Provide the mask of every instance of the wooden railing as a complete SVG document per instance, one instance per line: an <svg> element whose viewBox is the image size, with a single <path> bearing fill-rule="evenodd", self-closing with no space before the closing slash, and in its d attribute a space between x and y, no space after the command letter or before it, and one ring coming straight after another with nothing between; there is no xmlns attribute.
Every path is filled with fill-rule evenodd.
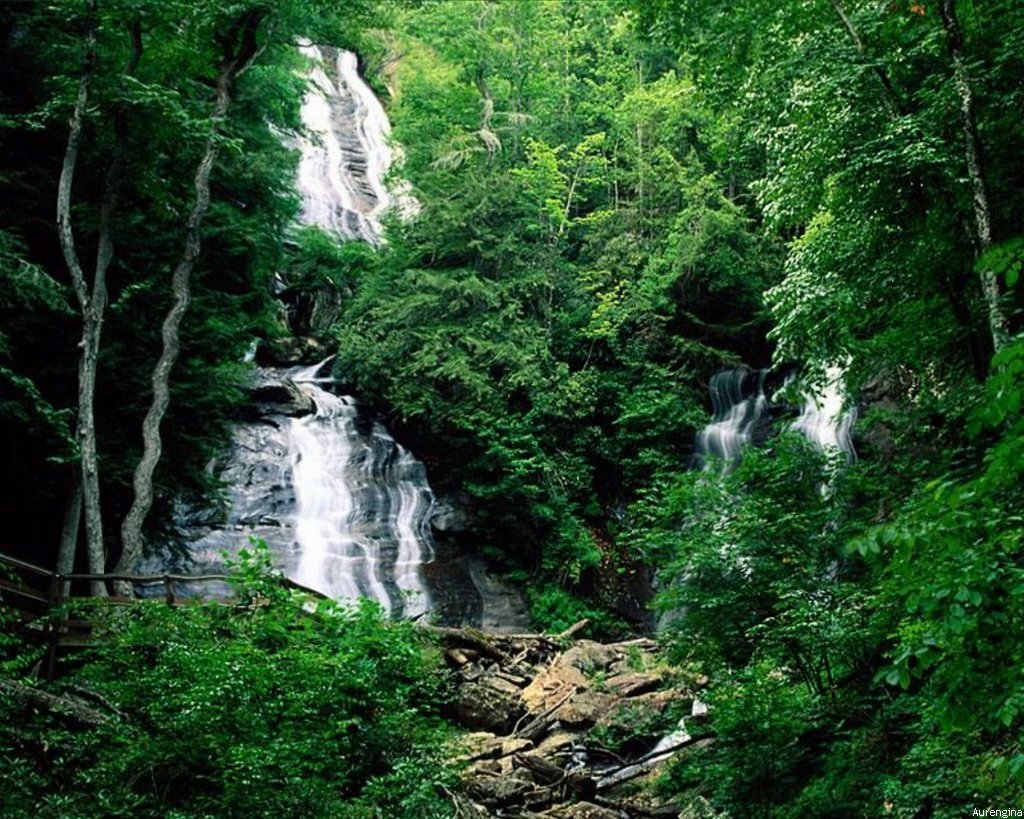
<svg viewBox="0 0 1024 819"><path fill-rule="evenodd" d="M38 619L43 628L34 628L36 635L44 638L48 646L45 670L46 679L53 679L62 636L69 634L71 621L61 607L66 601L73 599L89 599L110 604L123 604L133 602L135 598L114 596L96 597L86 594L74 594L74 582L124 582L140 585L162 584L166 605L178 605L183 599L175 592L175 583L228 582L232 577L224 574L183 575L170 573L142 575L114 573L60 573L0 552L0 566L10 567L9 574L23 581L9 580L0 573L0 602L19 613L21 626L30 626ZM276 579L283 585L319 597L325 597L322 593L304 586L282 576ZM27 578L37 578L36 586L27 582ZM196 599L192 594L187 599Z"/></svg>
<svg viewBox="0 0 1024 819"><path fill-rule="evenodd" d="M110 573L74 573L62 574L18 558L0 553L0 563L10 567L20 574L44 578L46 592L0 580L0 590L22 596L37 603L43 603L49 608L73 597L85 597L89 595L72 595L72 583L76 581L89 582L126 582L139 585L163 583L166 602L172 605L177 601L173 584L187 582L225 582L230 579L230 575L220 574L194 575L164 574L141 575ZM113 597L111 602L123 602L126 598ZM286 580L289 585L296 585Z"/></svg>

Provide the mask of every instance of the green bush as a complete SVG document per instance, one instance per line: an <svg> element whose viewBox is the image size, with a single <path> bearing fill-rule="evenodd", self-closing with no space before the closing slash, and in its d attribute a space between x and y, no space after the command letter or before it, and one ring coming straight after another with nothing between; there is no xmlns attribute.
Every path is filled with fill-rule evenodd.
<svg viewBox="0 0 1024 819"><path fill-rule="evenodd" d="M344 608L329 601L305 599L258 574L261 558L252 558L239 583L240 605L200 604L173 608L144 600L127 607L93 606L98 645L72 675L51 690L84 690L109 718L102 725L76 726L56 712L32 712L10 700L1 701L4 784L0 792L0 814L6 817L53 816L196 817L440 817L450 815L441 789L449 775L440 754L447 733L436 712L443 685L436 656L409 623L387 621L374 605Z"/></svg>

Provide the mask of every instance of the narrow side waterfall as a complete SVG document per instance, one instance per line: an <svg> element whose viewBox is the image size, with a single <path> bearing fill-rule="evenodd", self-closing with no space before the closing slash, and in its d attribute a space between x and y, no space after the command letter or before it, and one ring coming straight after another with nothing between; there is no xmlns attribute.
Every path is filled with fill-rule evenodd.
<svg viewBox="0 0 1024 819"><path fill-rule="evenodd" d="M743 368L729 368L712 375L709 388L713 414L711 421L697 434L697 447L700 466L706 470L717 464L722 471L728 472L737 463L743 448L753 442L760 426L767 423L770 406L765 390L766 370L756 372ZM843 368L831 365L826 371L824 383L816 388L803 391L799 417L790 426L822 452L842 452L849 460L856 456L850 435L856 418L856 408L848 407L843 387Z"/></svg>
<svg viewBox="0 0 1024 819"><path fill-rule="evenodd" d="M710 380L710 392L713 414L711 422L698 433L697 444L702 468L709 469L712 464L718 464L723 471L728 471L735 465L743 447L751 442L758 424L765 419L768 403L764 390L765 371L754 372L744 368L731 368L715 373Z"/></svg>
<svg viewBox="0 0 1024 819"><path fill-rule="evenodd" d="M851 431L856 418L856 409L848 406L843 388L843 368L834 365L826 368L824 385L815 391L805 393L800 415L792 427L823 452L836 451L844 453L849 460L855 457L851 436Z"/></svg>

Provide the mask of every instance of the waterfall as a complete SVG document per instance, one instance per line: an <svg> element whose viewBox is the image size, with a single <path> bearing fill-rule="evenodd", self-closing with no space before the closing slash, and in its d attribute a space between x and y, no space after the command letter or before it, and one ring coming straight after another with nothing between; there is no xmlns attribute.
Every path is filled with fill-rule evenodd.
<svg viewBox="0 0 1024 819"><path fill-rule="evenodd" d="M745 445L752 443L760 425L767 422L769 403L764 387L767 371L752 371L745 368L729 368L712 375L709 387L713 413L711 421L697 435L698 461L706 471L714 465L727 472L735 466ZM826 368L823 382L803 390L799 417L790 427L801 434L821 452L842 452L850 460L855 455L850 432L856 417L856 409L847 407L843 384L844 368L834 365Z"/></svg>
<svg viewBox="0 0 1024 819"><path fill-rule="evenodd" d="M222 569L222 554L234 555L252 539L265 541L277 566L295 582L338 600L373 599L394 617L415 617L434 610L434 597L423 576L423 568L434 559L434 543L430 523L436 506L424 466L392 438L382 424L362 418L354 398L327 391L332 379L317 376L324 363L287 370L260 370L261 384L255 391L259 421L235 424L231 448L210 466L228 490L226 510L178 508L178 528L189 544L190 561L203 572ZM162 572L169 568L166 563L150 568ZM209 587L195 593L210 593Z"/></svg>
<svg viewBox="0 0 1024 819"><path fill-rule="evenodd" d="M288 421L287 435L295 497L295 581L338 599L372 598L397 616L416 616L431 609L431 600L420 568L434 557L429 521L434 502L423 465L397 443L381 424L362 425L354 398L335 395L320 386L322 363L287 373L313 401L314 413ZM297 187L302 197L301 222L317 226L345 240L365 241L378 247L383 241L382 217L393 207L406 217L416 211L416 203L401 185L393 196L386 179L397 154L389 143L390 125L382 104L358 73L358 58L351 52L304 42L299 49L309 60L308 87L300 112L305 129L296 142L301 151Z"/></svg>
<svg viewBox="0 0 1024 819"><path fill-rule="evenodd" d="M300 111L305 131L296 140L301 153L297 185L302 197L301 223L317 225L344 238L379 245L383 237L381 219L390 208L395 208L400 216L407 217L418 211L418 205L408 192L408 184L397 183L391 192L387 185L387 175L399 153L389 144L390 124L382 104L358 73L358 59L353 52L305 43L299 49L310 60L309 85Z"/></svg>
<svg viewBox="0 0 1024 819"><path fill-rule="evenodd" d="M527 617L521 596L487 574L479 559L455 553L450 545L435 543L431 527L451 528L452 506L436 503L423 464L396 442L382 424L363 415L353 397L337 394L325 362L286 369L257 368L254 374L252 420L235 424L231 448L209 466L225 486L223 509L179 505L176 520L181 539L187 542L191 570L220 571L225 553L232 557L252 539L265 540L276 566L297 583L339 600L373 599L394 617L415 617L428 613L443 623L523 630ZM302 199L300 222L317 226L343 240L383 244L382 218L389 210L407 218L419 209L407 186L387 179L399 149L389 144L389 123L380 102L358 74L355 54L307 43L300 48L309 61L308 90L302 105L303 134L287 138L302 151L296 185ZM285 289L284 277L279 275L278 288ZM154 570L169 569L167 561Z"/></svg>
<svg viewBox="0 0 1024 819"><path fill-rule="evenodd" d="M712 376L709 387L712 404L713 416L711 422L698 433L697 443L701 466L707 470L715 463L724 471L729 471L736 463L743 447L751 442L758 424L765 418L768 404L764 389L765 371L753 372L744 368L732 368L717 372Z"/></svg>
<svg viewBox="0 0 1024 819"><path fill-rule="evenodd" d="M434 502L423 465L397 444L382 425L374 422L367 431L361 431L357 406L351 397L333 395L308 379L314 379L320 365L292 371L292 379L311 396L317 410L309 415L289 420L287 434L296 504L294 537L298 560L293 577L298 582L334 598L352 600L362 597L372 598L396 616L416 616L430 609L430 595L421 577L420 566L433 558L433 542L428 523Z"/></svg>
<svg viewBox="0 0 1024 819"><path fill-rule="evenodd" d="M793 423L792 428L802 434L821 452L843 452L849 460L855 455L851 437L852 426L856 419L856 408L847 408L843 386L844 368L834 365L826 367L824 383L820 387L805 392L799 418Z"/></svg>

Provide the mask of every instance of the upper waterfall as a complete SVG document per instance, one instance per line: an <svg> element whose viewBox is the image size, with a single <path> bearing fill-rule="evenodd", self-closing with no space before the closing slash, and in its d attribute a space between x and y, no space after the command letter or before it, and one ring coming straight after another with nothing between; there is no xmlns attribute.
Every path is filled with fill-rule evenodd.
<svg viewBox="0 0 1024 819"><path fill-rule="evenodd" d="M390 124L381 102L358 73L358 57L352 52L304 42L299 49L310 60L309 81L301 110L304 132L297 137L301 154L297 184L302 199L301 222L318 226L344 238L379 245L383 239L382 217L392 207L402 216L412 215L419 207L404 184L398 183L389 191L387 176L397 156L397 149L390 144Z"/></svg>

